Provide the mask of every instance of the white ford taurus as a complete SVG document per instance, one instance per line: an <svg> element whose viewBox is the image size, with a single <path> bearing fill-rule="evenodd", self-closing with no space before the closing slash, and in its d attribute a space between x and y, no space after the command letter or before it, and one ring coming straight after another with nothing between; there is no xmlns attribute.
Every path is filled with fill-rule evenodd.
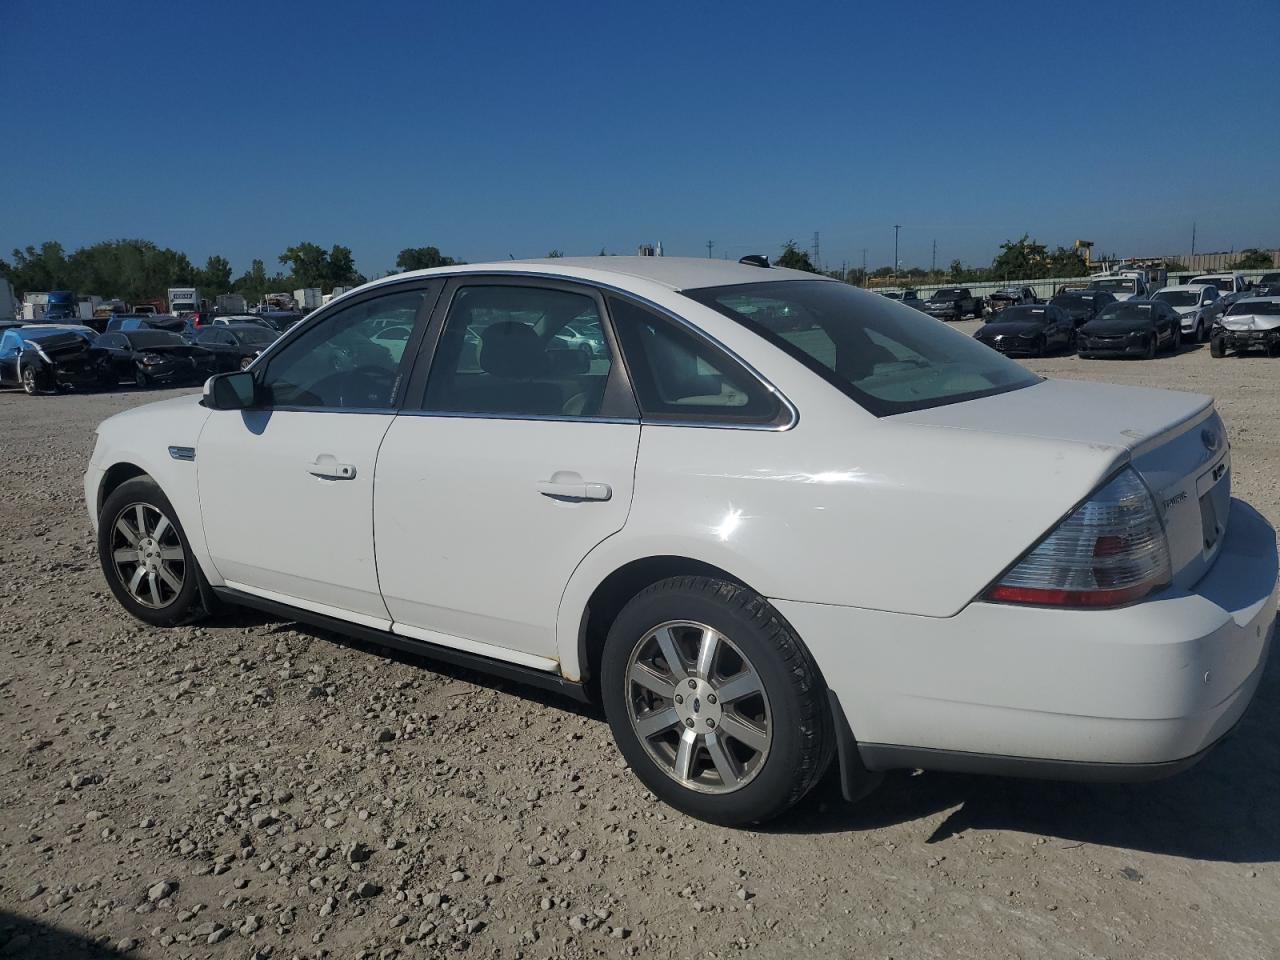
<svg viewBox="0 0 1280 960"><path fill-rule="evenodd" d="M1276 539L1262 516L1230 496L1230 448L1209 397L1044 379L920 312L829 279L765 266L667 258L593 258L462 266L400 275L360 287L307 318L244 371L211 378L203 394L143 406L102 423L84 485L108 584L127 611L154 626L174 625L224 603L241 604L602 702L621 751L644 784L675 807L707 820L741 824L777 815L804 795L836 756L846 796L861 796L885 769L909 767L1074 778L1132 779L1167 775L1193 763L1240 720L1261 677L1275 619Z"/></svg>

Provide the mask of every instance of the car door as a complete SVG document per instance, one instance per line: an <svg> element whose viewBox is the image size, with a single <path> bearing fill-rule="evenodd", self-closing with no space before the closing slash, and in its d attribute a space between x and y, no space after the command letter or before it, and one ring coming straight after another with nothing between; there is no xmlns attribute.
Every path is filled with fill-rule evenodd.
<svg viewBox="0 0 1280 960"><path fill-rule="evenodd" d="M431 364L419 361L407 406L388 431L379 454L374 499L377 562L383 598L398 633L547 669L556 668L556 622L560 598L573 570L594 546L622 528L629 511L641 427L600 295L589 287L550 280L477 275L453 280L444 292L425 340ZM555 335L568 325L600 332L591 352L558 348Z"/></svg>
<svg viewBox="0 0 1280 960"><path fill-rule="evenodd" d="M407 341L394 348L372 339L383 323L393 319L419 334L440 283L409 282L380 287L334 310L325 310L296 333L277 345L253 371L257 398L251 410L211 411L199 437L196 456L199 499L207 544L214 567L230 588L386 630L390 621L379 590L373 552L373 484L377 451L395 415L414 357Z"/></svg>

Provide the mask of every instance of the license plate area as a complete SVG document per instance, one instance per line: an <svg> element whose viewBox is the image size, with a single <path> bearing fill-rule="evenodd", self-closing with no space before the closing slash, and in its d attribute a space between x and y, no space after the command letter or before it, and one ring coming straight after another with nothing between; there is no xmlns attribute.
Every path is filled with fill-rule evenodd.
<svg viewBox="0 0 1280 960"><path fill-rule="evenodd" d="M1223 456L1207 471L1197 479L1197 492L1200 506L1204 556L1209 557L1216 553L1227 526L1230 504L1230 461L1229 452L1224 452Z"/></svg>

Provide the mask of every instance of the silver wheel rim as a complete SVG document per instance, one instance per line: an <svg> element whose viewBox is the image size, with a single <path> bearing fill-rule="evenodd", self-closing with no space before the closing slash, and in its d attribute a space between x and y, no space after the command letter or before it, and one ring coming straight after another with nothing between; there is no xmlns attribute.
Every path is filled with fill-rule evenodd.
<svg viewBox="0 0 1280 960"><path fill-rule="evenodd" d="M24 367L22 371L22 384L24 391L29 394L33 394L37 392L36 378L32 367Z"/></svg>
<svg viewBox="0 0 1280 960"><path fill-rule="evenodd" d="M175 526L158 508L148 503L133 503L123 508L113 521L111 532L111 547L114 569L119 580L134 601L149 609L161 609L172 604L181 592L185 581L186 566L185 555Z"/></svg>
<svg viewBox="0 0 1280 960"><path fill-rule="evenodd" d="M666 775L684 787L702 793L723 794L742 789L758 775L768 755L772 737L770 705L761 677L740 648L725 636L708 625L691 621L670 621L653 628L635 646L626 666L626 695L629 723L649 756Z"/></svg>

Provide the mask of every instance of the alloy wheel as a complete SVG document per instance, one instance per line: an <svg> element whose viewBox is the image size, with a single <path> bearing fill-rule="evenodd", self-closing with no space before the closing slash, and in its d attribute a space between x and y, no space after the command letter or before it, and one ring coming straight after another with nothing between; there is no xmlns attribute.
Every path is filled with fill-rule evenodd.
<svg viewBox="0 0 1280 960"><path fill-rule="evenodd" d="M747 785L762 770L773 738L769 701L757 669L733 641L706 624L689 621L671 621L653 628L633 649L626 670L628 716L632 729L648 754L665 774L685 788L704 793L730 793Z"/></svg>
<svg viewBox="0 0 1280 960"><path fill-rule="evenodd" d="M127 505L119 512L113 523L111 544L113 564L117 577L135 602L152 609L162 609L173 603L182 591L186 573L185 553L175 527L168 517L152 504L139 502Z"/></svg>
<svg viewBox="0 0 1280 960"><path fill-rule="evenodd" d="M22 370L21 380L23 389L29 395L35 395L40 391L34 369L29 366L24 366Z"/></svg>

